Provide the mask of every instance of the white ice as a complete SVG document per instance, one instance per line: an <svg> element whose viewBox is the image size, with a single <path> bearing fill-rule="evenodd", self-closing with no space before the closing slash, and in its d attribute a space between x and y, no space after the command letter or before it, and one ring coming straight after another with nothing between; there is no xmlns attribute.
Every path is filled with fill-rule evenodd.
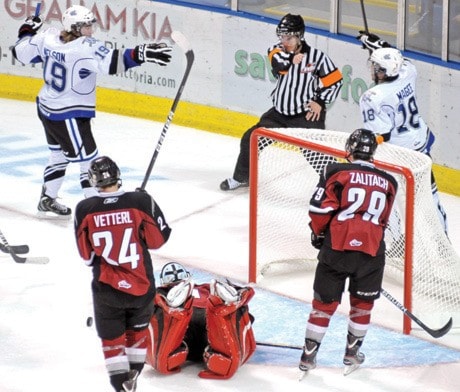
<svg viewBox="0 0 460 392"><path fill-rule="evenodd" d="M29 244L31 256L48 256L51 262L46 265L18 265L5 253L0 254L0 341L2 345L0 360L0 392L67 391L111 391L95 329L86 327L86 318L91 314L90 271L79 258L74 241L72 221L66 223L37 219L35 215L42 177L48 154L43 131L33 103L0 99L1 116L0 131L0 229L11 244ZM159 251L153 252L154 264L157 271L169 260L179 261L187 266L243 282L248 279L248 191L226 193L219 190L219 182L231 175L239 148L239 139L177 126L172 122L147 187L161 207L173 229L170 241ZM139 391L360 391L458 391L460 383L460 360L440 364L432 363L413 366L395 365L391 357L392 349L382 338L379 349L370 352L363 349L372 364L372 357L388 357L388 366L366 366L344 378L341 366L320 365L327 362L327 349L318 355L318 367L302 381L298 381L297 361L291 366L272 364L270 360L250 362L242 367L232 379L225 381L204 380L196 377L201 365L186 365L180 374L168 376L160 375L146 366L139 380ZM93 128L101 154L109 155L121 166L124 189L132 190L141 183L163 125L159 123L98 112ZM276 279L267 288L307 302L311 300L312 291L311 276L302 275ZM384 298L378 300L373 312L373 324L370 331L383 327L400 334L403 314ZM459 253L460 232L460 198L442 193L442 200L449 217L451 240ZM69 166L68 175L61 192L61 202L73 207L82 197L78 183L78 166ZM434 350L450 347L460 350L460 333L457 329L435 342L424 331L414 330L413 337L435 343ZM297 340L300 345L309 309L306 302L304 315L298 321L301 332ZM401 299L401 289L394 283L386 282L386 288L395 296ZM427 352L416 350L407 353L407 357L425 357ZM348 301L344 300L338 313L346 315ZM276 318L280 316L266 303L267 313ZM345 341L330 342L341 352Z"/></svg>

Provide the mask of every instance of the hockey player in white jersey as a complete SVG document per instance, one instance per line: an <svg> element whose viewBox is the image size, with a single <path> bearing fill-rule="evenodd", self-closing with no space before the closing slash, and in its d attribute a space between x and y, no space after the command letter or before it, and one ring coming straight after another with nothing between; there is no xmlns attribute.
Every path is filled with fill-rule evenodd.
<svg viewBox="0 0 460 392"><path fill-rule="evenodd" d="M89 164L98 154L97 146L91 130L91 118L95 117L96 85L96 77L98 73L111 75L124 72L145 62L153 63L163 66L170 62L171 47L163 43L153 43L139 45L132 49L111 49L106 47L103 42L92 37L93 27L96 19L90 10L80 5L73 5L64 12L62 18L63 30L51 28L38 32L43 23L39 16L28 17L18 31L18 40L12 50L14 57L24 64L43 63L43 72L44 84L37 97L38 115L43 125L50 152L49 160L44 171L44 181L38 207L38 215L70 218L71 209L56 200L60 188L63 182L67 166L71 162L80 163L80 183L86 197L97 194L88 179Z"/></svg>
<svg viewBox="0 0 460 392"><path fill-rule="evenodd" d="M435 139L433 134L419 113L416 97L416 87L417 69L411 61L403 57L400 51L373 34L367 34L361 31L358 38L363 44L363 48L370 52L369 64L371 69L371 75L375 85L362 94L359 104L363 119L364 127L383 137L384 141L429 155ZM442 226L447 235L447 219L445 211L440 202L437 187L433 173L431 174L432 192Z"/></svg>

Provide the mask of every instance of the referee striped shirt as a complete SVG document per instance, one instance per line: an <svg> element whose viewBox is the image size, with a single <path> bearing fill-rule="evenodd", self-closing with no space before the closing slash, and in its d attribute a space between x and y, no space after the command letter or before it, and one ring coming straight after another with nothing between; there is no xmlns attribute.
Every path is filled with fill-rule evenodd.
<svg viewBox="0 0 460 392"><path fill-rule="evenodd" d="M300 64L292 64L293 54L284 52L280 42L269 48L268 53L274 75L278 78L276 86L272 93L272 98L275 109L280 113L287 115L295 115L305 113L305 104L312 100L317 102L324 107L327 104L331 103L336 99L343 84L342 75L335 65L328 56L321 51L308 45L305 41L302 40L302 47L300 51L304 56Z"/></svg>

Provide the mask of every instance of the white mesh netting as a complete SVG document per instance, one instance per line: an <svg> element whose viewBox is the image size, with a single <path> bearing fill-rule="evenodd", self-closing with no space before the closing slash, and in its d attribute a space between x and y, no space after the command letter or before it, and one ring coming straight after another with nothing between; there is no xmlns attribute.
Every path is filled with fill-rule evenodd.
<svg viewBox="0 0 460 392"><path fill-rule="evenodd" d="M317 250L311 247L308 211L309 200L318 181L318 171L335 157L300 148L292 144L263 136L258 138L257 184L250 184L257 187L257 212L255 225L257 232L257 251L255 259L257 275L273 274L300 269L315 269ZM460 260L445 234L439 219L431 191L431 160L425 155L395 146L386 142L378 147L375 159L395 165L410 168L415 180L413 261L412 296L412 311L441 325L451 316L454 320L454 327L460 327ZM397 178L399 185L397 198L385 237L387 253L385 274L403 284L404 272L406 181L403 175L391 173ZM305 129L270 129L279 133L343 151L348 133L327 130Z"/></svg>

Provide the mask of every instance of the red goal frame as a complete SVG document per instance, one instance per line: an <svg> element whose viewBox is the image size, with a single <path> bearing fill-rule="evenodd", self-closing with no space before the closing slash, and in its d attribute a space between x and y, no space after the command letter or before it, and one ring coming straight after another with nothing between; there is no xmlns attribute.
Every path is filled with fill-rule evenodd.
<svg viewBox="0 0 460 392"><path fill-rule="evenodd" d="M250 141L250 184L249 195L250 199L249 224L249 268L248 281L251 283L256 283L257 277L257 222L258 212L257 208L258 188L258 139L261 137L267 137L274 140L294 145L298 147L320 152L339 158L346 159L346 152L320 144L281 134L265 128L258 128L252 133ZM406 183L406 209L405 230L406 236L404 260L405 260L404 271L404 297L403 302L405 307L412 312L412 274L414 210L415 182L412 171L406 167L396 165L386 162L375 160L374 163L377 167L387 171L397 173L405 177ZM403 321L403 334L410 334L411 330L411 319L404 314Z"/></svg>

